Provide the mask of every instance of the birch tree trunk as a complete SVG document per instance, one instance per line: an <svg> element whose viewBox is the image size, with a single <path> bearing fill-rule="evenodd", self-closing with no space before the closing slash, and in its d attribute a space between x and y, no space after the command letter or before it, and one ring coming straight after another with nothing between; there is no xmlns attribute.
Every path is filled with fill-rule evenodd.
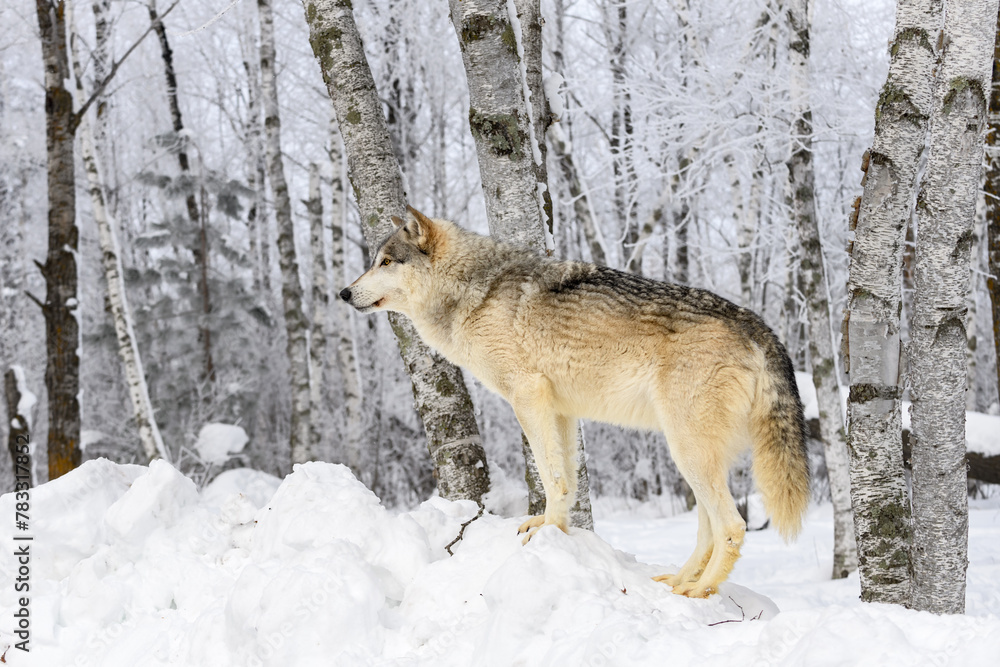
<svg viewBox="0 0 1000 667"><path fill-rule="evenodd" d="M361 214L361 227L369 247L376 248L392 231L391 215L405 216L405 198L399 166L394 155L381 105L354 18L349 0L303 0L312 49L317 58L343 134L350 176ZM412 380L416 408L424 426L441 496L450 499L471 499L481 504L483 495L489 488L488 468L471 401L460 370L429 349L420 339L412 325L405 317L390 314L390 321L399 344L401 356Z"/></svg>
<svg viewBox="0 0 1000 667"><path fill-rule="evenodd" d="M809 329L809 345L811 369L819 407L820 434L824 444L834 515L834 554L832 578L843 578L857 568L857 551L851 509L849 465L831 325L826 272L815 195L815 173L812 161L812 116L809 101L809 59L810 45L808 0L788 0L786 7L790 35L791 97L793 118L792 133L792 151L788 165L791 195L791 205L802 247L801 269Z"/></svg>
<svg viewBox="0 0 1000 667"><path fill-rule="evenodd" d="M632 119L631 96L627 80L628 51L626 45L628 30L628 3L623 0L606 0L602 3L603 25L605 39L609 49L609 63L612 76L614 105L611 116L610 147L615 186L614 207L622 233L622 265L624 270L642 275L642 261L639 229L635 210L637 181L633 158L633 139L634 129Z"/></svg>
<svg viewBox="0 0 1000 667"><path fill-rule="evenodd" d="M968 540L968 497L965 455L965 392L967 388L965 322L968 298L976 202L981 173L987 109L985 95L991 75L990 62L998 0L952 1L948 3L932 109L929 151L924 181L916 202L918 217L911 357L911 442L913 531L913 587L910 607L939 613L964 613Z"/></svg>
<svg viewBox="0 0 1000 667"><path fill-rule="evenodd" d="M539 0L513 0L518 20L520 24L526 87L529 94L530 105L528 110L538 151L535 161L535 172L542 215L542 221L551 236L553 232L553 215L551 194L548 187L547 158L547 132L552 122L548 101L544 92L542 62L542 28L544 22L541 13Z"/></svg>
<svg viewBox="0 0 1000 667"><path fill-rule="evenodd" d="M934 45L941 25L941 4L928 0L899 0L888 76L876 107L875 138L868 157L852 252L848 289L849 299L846 323L850 384L848 408L851 490L863 601L907 604L910 594L910 509L902 462L900 401L901 396L899 319L903 246L907 227L912 216L918 166L924 149L933 96L931 71L935 58Z"/></svg>
<svg viewBox="0 0 1000 667"><path fill-rule="evenodd" d="M529 85L519 22L503 0L450 0L451 19L458 36L470 92L470 127L475 140L491 236L544 253L546 249L544 206L539 196L548 186L538 182L536 167L541 159L531 118ZM587 470L581 428L579 439L578 491L576 501L570 511L572 525L592 529ZM529 514L542 514L544 510L544 495L535 463L526 439L522 433L522 446L526 462L526 479L529 489Z"/></svg>
<svg viewBox="0 0 1000 667"><path fill-rule="evenodd" d="M45 265L37 264L46 282L46 297L42 309L46 324L46 348L47 362L45 380L48 402L48 479L54 479L77 467L81 460L80 448L79 359L80 333L77 315L77 267L78 233L75 206L74 139L77 123L71 92L66 88L66 82L71 80L66 39L65 0L36 0L45 75L46 144L48 172L48 249Z"/></svg>
<svg viewBox="0 0 1000 667"><path fill-rule="evenodd" d="M556 152L560 170L572 201L574 215L581 228L591 256L591 262L601 266L607 266L607 257L591 209L587 192L573 158L571 147L569 121L557 116L553 118L550 110L550 121L546 137L551 141ZM555 21L556 44L552 52L554 70L557 76L562 77L566 70L564 58L564 28L565 6L563 0L556 0L554 9ZM546 98L546 106L551 110L556 106L553 101ZM557 107L561 109L564 105L560 102Z"/></svg>
<svg viewBox="0 0 1000 667"><path fill-rule="evenodd" d="M119 250L110 214L106 205L104 182L100 172L92 128L89 117L85 114L79 117L80 152L87 178L93 216L97 229L112 318L134 415L142 448L148 462L158 457L170 460L155 419L131 318L131 312L128 305ZM84 92L80 58L76 46L76 37L70 8L66 9L70 15L71 51L77 91L83 98ZM98 34L98 43L103 45L103 39Z"/></svg>
<svg viewBox="0 0 1000 667"><path fill-rule="evenodd" d="M245 141L248 155L248 188L254 192L247 218L248 233L255 292L261 292L268 297L271 293L270 272L270 244L265 192L266 168L261 108L260 55L256 37L259 33L254 24L253 9L245 4L242 10L242 29L241 50L244 70L247 77L247 116Z"/></svg>
<svg viewBox="0 0 1000 667"><path fill-rule="evenodd" d="M362 408L363 395L352 325L353 310L348 308L334 308L331 314L337 333L336 341L338 366L341 373L343 392L343 406L346 431L343 440L344 460L360 480L361 468L361 456L363 447L364 415ZM344 174L345 168L342 142L335 115L331 119L329 154L333 172L331 184L331 267L335 285L348 283L345 273L345 259L346 247L344 242L345 210Z"/></svg>
<svg viewBox="0 0 1000 667"><path fill-rule="evenodd" d="M271 0L259 0L261 87L264 116L268 175L274 200L275 215L278 225L278 247L282 281L282 298L287 338L287 354L289 362L292 405L290 443L292 463L302 463L310 460L310 388L308 358L307 321L303 307L303 297L296 252L291 204L283 168L280 138L280 120L275 71L275 44Z"/></svg>
<svg viewBox="0 0 1000 667"><path fill-rule="evenodd" d="M986 216L988 253L988 273L987 284L991 302L994 347L996 352L997 390L1000 391L1000 13L998 13L995 30L994 52L992 66L992 78L988 114L988 127L986 138L985 212Z"/></svg>
<svg viewBox="0 0 1000 667"><path fill-rule="evenodd" d="M148 461L157 458L170 459L157 425L132 324L131 313L127 300L118 244L105 203L103 181L99 173L88 119L81 118L81 154L87 176L94 220L98 228L103 267L120 356L122 360L130 398L142 448Z"/></svg>
<svg viewBox="0 0 1000 667"><path fill-rule="evenodd" d="M319 166L312 162L309 173L309 200L306 202L310 221L310 241L312 256L312 316L309 351L310 367L309 371L310 385L310 443L313 455L320 460L330 460L328 453L329 443L324 442L319 416L319 406L323 405L324 370L326 365L326 345L329 304L329 287L327 283L327 275L328 267L325 254L323 208L321 193Z"/></svg>

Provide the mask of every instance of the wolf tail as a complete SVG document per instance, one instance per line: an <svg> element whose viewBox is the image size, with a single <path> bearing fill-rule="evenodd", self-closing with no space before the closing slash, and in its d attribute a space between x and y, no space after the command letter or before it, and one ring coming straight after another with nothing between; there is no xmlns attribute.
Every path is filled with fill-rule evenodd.
<svg viewBox="0 0 1000 667"><path fill-rule="evenodd" d="M766 332L762 346L765 357L765 369L760 378L750 420L754 476L762 494L765 508L779 532L788 541L800 532L803 517L810 501L809 466L806 445L806 429L802 406L795 381L794 369L785 349L770 330Z"/></svg>

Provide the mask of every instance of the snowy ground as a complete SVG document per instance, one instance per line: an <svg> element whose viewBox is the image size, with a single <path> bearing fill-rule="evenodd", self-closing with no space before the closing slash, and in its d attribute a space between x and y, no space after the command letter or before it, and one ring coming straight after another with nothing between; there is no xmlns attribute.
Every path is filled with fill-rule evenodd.
<svg viewBox="0 0 1000 667"><path fill-rule="evenodd" d="M228 471L202 493L169 465L119 466L100 459L32 492L29 531L14 530L14 496L0 498L0 541L0 651L10 665L135 667L142 665L200 665L216 667L343 665L810 665L995 665L1000 649L1000 502L974 503L971 519L968 616L944 617L858 602L858 579L830 582L831 520L829 506L814 508L799 542L786 546L771 530L749 533L740 563L719 595L703 601L681 598L649 579L684 561L695 540L694 514L649 519L650 507L625 510L600 501L597 532L543 530L524 548L515 532L520 520L487 515L470 524L451 558L444 550L475 506L432 499L413 511L393 515L342 466L310 462L282 481L252 471ZM20 608L14 545L30 544L30 654L16 649L15 612ZM31 534L32 542L13 540Z"/></svg>

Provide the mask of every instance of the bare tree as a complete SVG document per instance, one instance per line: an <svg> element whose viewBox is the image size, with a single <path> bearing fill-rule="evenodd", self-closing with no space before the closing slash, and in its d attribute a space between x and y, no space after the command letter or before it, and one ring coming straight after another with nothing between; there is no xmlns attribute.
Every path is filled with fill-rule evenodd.
<svg viewBox="0 0 1000 667"><path fill-rule="evenodd" d="M405 216L405 198L399 166L393 151L380 101L348 0L303 0L313 53L317 57L343 135L350 177L361 214L361 228L369 247L375 248L392 230L391 216ZM461 371L424 345L409 320L397 315L390 315L390 321L412 382L417 411L424 426L441 496L451 499L467 498L480 502L489 485L488 469L472 405Z"/></svg>
<svg viewBox="0 0 1000 667"><path fill-rule="evenodd" d="M79 117L80 151L87 179L93 217L97 228L103 268L107 285L110 309L134 415L142 448L147 461L158 457L170 460L155 419L132 321L131 311L128 304L118 244L111 215L106 204L105 188L96 153L94 135L88 115ZM77 37L72 19L72 10L68 6L71 34L70 38L72 61L77 91L83 97L84 91L81 61L76 44ZM97 36L98 53L105 51L107 34L99 32Z"/></svg>
<svg viewBox="0 0 1000 667"><path fill-rule="evenodd" d="M547 137L552 143L557 156L561 174L573 206L573 213L583 232L590 254L590 258L593 263L603 266L607 265L606 253L600 237L583 181L575 162L570 147L570 136L571 129L568 121L556 113L549 121ZM565 9L564 0L556 0L555 5L556 34L557 44L553 51L553 67L557 75L561 77L565 70L563 38ZM546 106L550 109L561 109L563 105L552 100L546 99Z"/></svg>
<svg viewBox="0 0 1000 667"><path fill-rule="evenodd" d="M547 132L552 122L548 101L544 92L542 58L542 33L543 21L539 0L513 0L520 26L525 80L525 87L531 102L529 113L538 152L535 164L536 181L539 185L538 195L541 199L542 221L551 236L553 230L553 215L551 194L548 187L547 160Z"/></svg>
<svg viewBox="0 0 1000 667"><path fill-rule="evenodd" d="M47 364L45 378L49 409L48 458L49 479L56 479L80 464L79 346L80 342L77 289L78 282L76 259L79 235L76 220L74 157L74 139L80 120L114 77L121 65L150 32L143 33L121 57L111 64L104 78L96 82L90 95L75 111L73 97L65 83L72 80L67 43L67 13L65 0L36 0L36 12L39 23L45 79L46 141L48 169L48 250L45 264L36 263L46 282L45 304L32 297L41 307L46 323Z"/></svg>
<svg viewBox="0 0 1000 667"><path fill-rule="evenodd" d="M918 165L924 150L933 97L931 72L936 56L933 45L941 25L941 4L928 0L899 0L888 76L877 105L874 143L863 166L866 170L853 243L846 328L850 381L848 409L851 488L862 592L864 601L907 604L910 593L910 505L903 473L901 441L900 302L902 254L907 226L913 213Z"/></svg>
<svg viewBox="0 0 1000 667"><path fill-rule="evenodd" d="M330 314L337 332L336 337L337 360L342 379L344 420L346 431L342 440L345 460L356 476L360 474L364 417L362 411L362 397L361 380L357 362L356 347L352 327L353 308L334 308ZM345 211L346 213L344 182L345 163L341 136L334 113L331 119L328 149L332 170L330 203L331 207L331 268L335 286L345 280L345 261L346 245L344 241Z"/></svg>
<svg viewBox="0 0 1000 667"><path fill-rule="evenodd" d="M820 434L824 444L834 515L834 545L833 578L843 578L857 568L857 551L851 509L849 465L831 325L827 280L815 194L815 173L812 160L812 114L808 99L810 42L808 0L787 0L786 7L790 39L792 124L792 150L788 165L791 207L801 242L801 269L809 328L810 363L819 406Z"/></svg>
<svg viewBox="0 0 1000 667"><path fill-rule="evenodd" d="M77 467L80 463L79 344L79 324L75 312L78 306L76 253L78 248L78 231L75 218L76 212L74 165L74 137L78 120L73 107L73 96L66 86L71 77L67 50L65 0L36 0L45 74L46 141L48 165L48 250L45 265L37 264L46 282L46 301L41 305L46 324L47 366L45 376L49 412L48 437L48 458L49 478L54 479Z"/></svg>
<svg viewBox="0 0 1000 667"><path fill-rule="evenodd" d="M988 273L987 284L991 301L994 346L996 351L996 358L1000 360L1000 13L998 15L996 25L988 115L988 127L986 139L985 211L986 215L988 244ZM1000 392L1000 361L996 363L997 377L996 389Z"/></svg>
<svg viewBox="0 0 1000 667"><path fill-rule="evenodd" d="M290 440L292 463L300 463L310 460L310 399L307 332L308 324L303 307L302 287L299 274L290 197L285 177L280 139L280 119L275 70L275 45L271 0L258 0L260 28L260 56L261 84L266 142L268 176L274 201L275 216L278 224L278 249L282 280L282 298L287 338L287 354L289 362L292 403Z"/></svg>
<svg viewBox="0 0 1000 667"><path fill-rule="evenodd" d="M310 242L312 257L312 319L310 331L309 357L310 401L311 406L309 426L310 430L310 446L314 457L323 460L329 460L327 445L324 439L319 417L319 408L323 404L324 372L326 365L326 342L328 330L329 288L327 281L328 268L325 250L323 208L321 192L319 164L311 163L309 171L309 198L306 202L310 223Z"/></svg>
<svg viewBox="0 0 1000 667"><path fill-rule="evenodd" d="M470 127L476 144L490 231L494 237L544 253L546 249L544 203L539 194L547 189L547 184L538 182L537 165L541 158L530 109L531 100L520 23L502 0L450 0L451 19L458 35L470 91ZM589 482L584 455L582 430L578 430L579 436L577 498L569 513L574 526L593 528L589 496ZM544 496L530 444L522 433L522 446L526 462L526 477L529 488L529 514L543 514ZM536 12L525 10L525 16Z"/></svg>
<svg viewBox="0 0 1000 667"><path fill-rule="evenodd" d="M917 200L917 216L914 307L911 329L911 442L913 534L913 586L910 607L940 613L964 613L968 540L968 496L965 457L965 396L967 381L965 321L970 283L971 248L974 240L974 219L982 166L987 107L985 95L991 75L991 44L996 39L993 20L998 14L998 0L947 3L930 123L930 137L925 175Z"/></svg>

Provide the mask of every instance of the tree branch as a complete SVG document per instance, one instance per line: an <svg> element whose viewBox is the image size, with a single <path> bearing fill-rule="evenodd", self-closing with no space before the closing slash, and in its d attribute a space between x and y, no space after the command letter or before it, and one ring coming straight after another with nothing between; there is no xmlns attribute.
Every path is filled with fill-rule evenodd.
<svg viewBox="0 0 1000 667"><path fill-rule="evenodd" d="M74 130L79 124L80 120L89 109L94 102L104 91L116 74L119 68L123 63L131 54L156 27L154 22L133 44L123 55L113 63L107 75L104 79L97 84L89 97L83 104L78 111L73 114L72 124ZM180 0L175 0L159 18L158 21L161 21L179 4Z"/></svg>
<svg viewBox="0 0 1000 667"><path fill-rule="evenodd" d="M25 291L26 296L40 307L44 311L46 306L36 297L29 291Z"/></svg>

